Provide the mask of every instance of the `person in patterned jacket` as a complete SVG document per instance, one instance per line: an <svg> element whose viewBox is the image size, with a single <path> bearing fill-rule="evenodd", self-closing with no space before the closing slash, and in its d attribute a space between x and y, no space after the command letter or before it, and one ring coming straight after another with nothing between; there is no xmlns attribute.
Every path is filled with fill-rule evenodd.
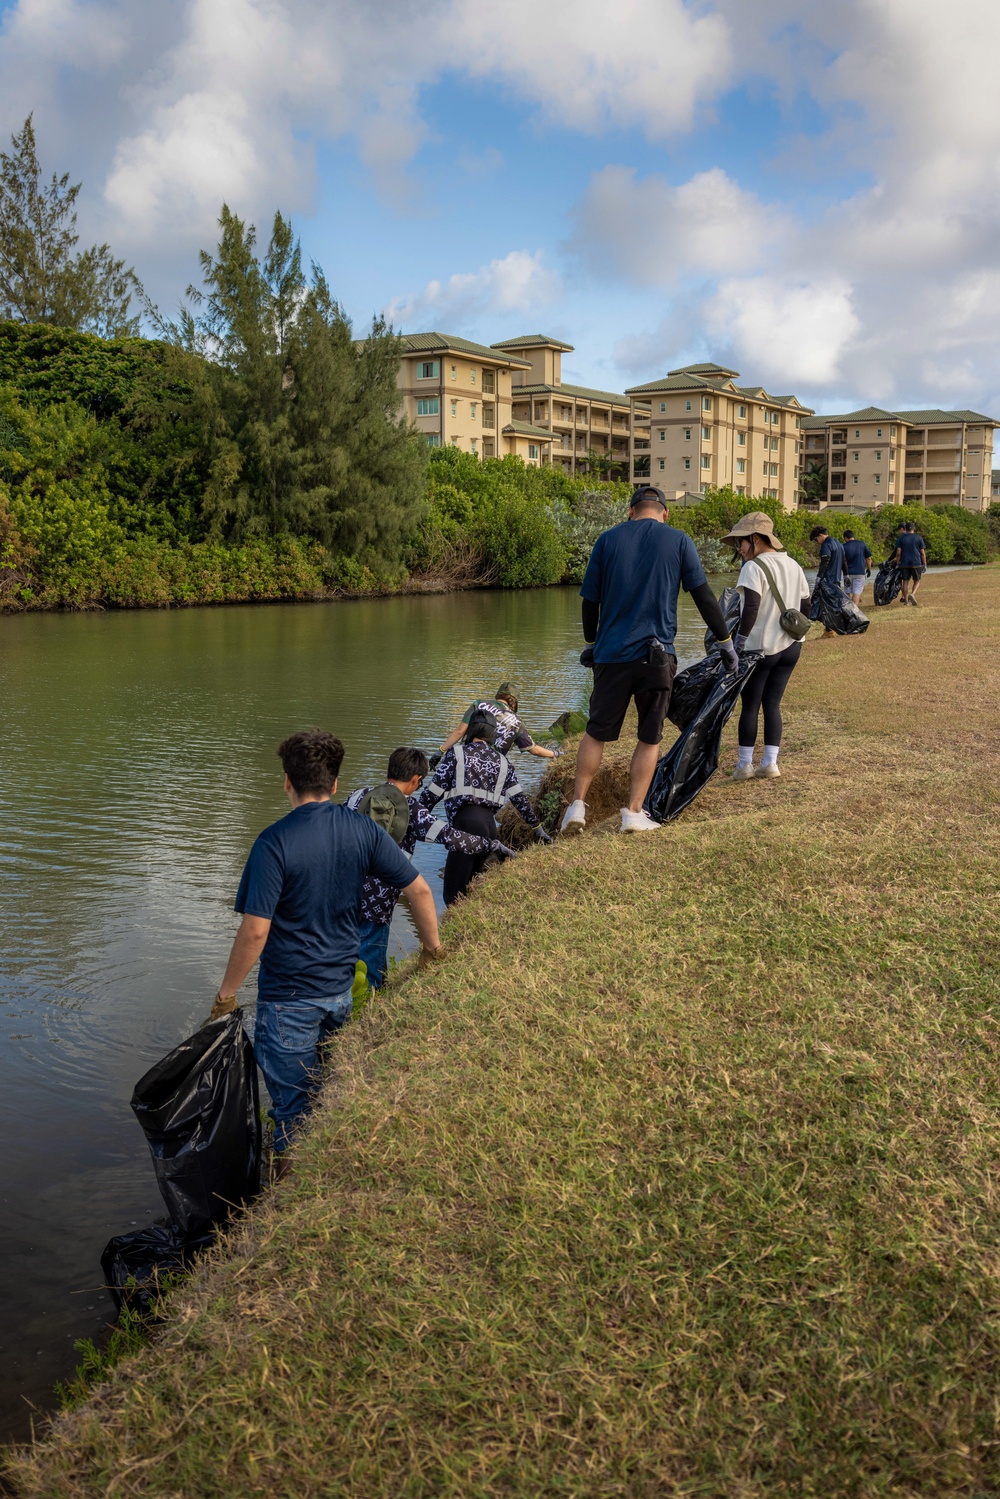
<svg viewBox="0 0 1000 1499"><path fill-rule="evenodd" d="M496 813L509 800L527 824L534 829L536 839L545 842L551 841L518 781L514 770L505 756L495 749L496 721L489 713L477 711L472 714L462 742L448 749L439 762L430 783L421 794L420 803L429 810L435 810L442 802L449 822L454 828L489 839L497 838ZM447 907L464 894L472 878L481 871L487 856L466 854L458 850L450 850L446 861L444 880L444 897Z"/></svg>
<svg viewBox="0 0 1000 1499"><path fill-rule="evenodd" d="M540 758L552 759L557 758L557 752L535 743L518 716L518 699L512 683L505 681L498 688L494 699L473 702L465 714L462 723L452 732L441 746L441 751L445 753L461 740L474 712L483 712L494 718L496 725L495 748L502 754L507 755L513 746Z"/></svg>
<svg viewBox="0 0 1000 1499"><path fill-rule="evenodd" d="M405 856L412 856L417 840L437 843L471 857L486 857L492 852L510 853L496 837L486 838L454 828L421 805L416 793L429 769L428 758L419 748L399 747L390 756L386 781L399 790L409 803L409 822L398 847ZM367 877L363 883L359 908L360 959L366 963L368 981L373 988L381 988L385 981L390 923L401 890L375 877ZM364 797L375 788L361 787L348 797L347 807L356 811Z"/></svg>

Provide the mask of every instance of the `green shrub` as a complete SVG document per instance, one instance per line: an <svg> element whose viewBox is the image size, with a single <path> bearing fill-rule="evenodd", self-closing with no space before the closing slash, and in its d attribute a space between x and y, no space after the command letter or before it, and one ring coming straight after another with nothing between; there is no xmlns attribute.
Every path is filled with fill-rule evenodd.
<svg viewBox="0 0 1000 1499"><path fill-rule="evenodd" d="M544 586L561 581L565 563L565 552L550 511L515 491L493 494L478 505L470 530L470 538L484 562L484 576L497 585L508 588Z"/></svg>
<svg viewBox="0 0 1000 1499"><path fill-rule="evenodd" d="M987 516L968 511L957 505L929 506L930 513L940 516L947 522L955 548L954 559L958 564L983 564L991 560L997 550L997 545Z"/></svg>
<svg viewBox="0 0 1000 1499"><path fill-rule="evenodd" d="M956 549L955 539L948 519L941 513L942 509L953 510L951 506L930 508L913 504L901 506L885 506L870 518L871 531L878 548L888 555L893 551L899 522L913 520L917 530L924 538L928 563L944 564L954 560Z"/></svg>

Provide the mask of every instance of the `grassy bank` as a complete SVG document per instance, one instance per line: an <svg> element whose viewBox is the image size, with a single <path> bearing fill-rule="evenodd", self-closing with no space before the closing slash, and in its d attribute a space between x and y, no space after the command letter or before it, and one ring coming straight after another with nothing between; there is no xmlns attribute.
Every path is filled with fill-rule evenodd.
<svg viewBox="0 0 1000 1499"><path fill-rule="evenodd" d="M448 922L450 961L389 991L345 1037L337 1079L296 1155L298 1170L179 1294L156 1340L36 1448L11 1459L7 1478L21 1496L579 1496L979 1496L1000 1489L997 1387L1000 1317L996 710L1000 678L1000 572L928 578L917 610L881 610L864 638L809 642L789 692L783 780L734 784L720 776L677 824L648 838L592 837L529 853L491 878Z"/></svg>

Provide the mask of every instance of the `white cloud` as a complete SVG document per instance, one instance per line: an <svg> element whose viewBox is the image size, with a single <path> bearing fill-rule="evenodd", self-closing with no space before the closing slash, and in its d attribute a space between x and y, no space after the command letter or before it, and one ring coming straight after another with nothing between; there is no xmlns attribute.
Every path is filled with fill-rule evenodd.
<svg viewBox="0 0 1000 1499"><path fill-rule="evenodd" d="M642 285L668 287L691 275L704 276L755 267L788 229L788 216L780 210L768 209L755 195L740 188L720 167L706 171L675 187L659 175L638 181L634 169L611 165L594 175L576 212L577 229L573 244L599 273L611 268Z"/></svg>
<svg viewBox="0 0 1000 1499"><path fill-rule="evenodd" d="M752 372L752 379L781 395L791 385L837 387L842 375L840 364L845 350L860 332L860 322L853 309L851 290L846 282L835 280L794 283L783 277L762 276L724 279L703 307L705 333L714 346L726 351Z"/></svg>
<svg viewBox="0 0 1000 1499"><path fill-rule="evenodd" d="M728 25L721 16L674 0L617 0L612 10L604 0L547 0L527 11L522 0L496 0L489 6L474 0L454 0L447 13L447 57L474 75L499 78L561 125L588 132L634 126L655 139L689 127L699 103L716 95L729 78L733 64Z"/></svg>
<svg viewBox="0 0 1000 1499"><path fill-rule="evenodd" d="M540 251L514 250L471 273L455 273L445 282L432 279L417 296L396 299L385 308L386 317L395 325L414 332L420 326L451 332L459 330L470 321L483 316L499 318L511 313L526 313L554 302L562 292L559 276L545 266Z"/></svg>

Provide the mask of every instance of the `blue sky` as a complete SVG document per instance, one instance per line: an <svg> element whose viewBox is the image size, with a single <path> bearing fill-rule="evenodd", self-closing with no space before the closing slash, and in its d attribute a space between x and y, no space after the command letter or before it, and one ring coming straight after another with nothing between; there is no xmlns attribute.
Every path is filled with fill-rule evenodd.
<svg viewBox="0 0 1000 1499"><path fill-rule="evenodd" d="M993 107L993 59L1000 36L1000 7L976 0L947 15L927 0L619 0L613 11L597 0L499 1L487 9L473 0L384 0L366 11L341 0L17 0L0 6L0 130L9 135L32 109L45 163L83 179L80 228L126 255L161 305L169 310L192 275L222 200L264 228L276 207L287 213L359 327L384 308L407 330L433 327L489 342L525 331L547 331L575 345L565 378L620 389L695 357L729 361L751 380L824 409L864 404L972 406L999 414L1000 113Z"/></svg>

